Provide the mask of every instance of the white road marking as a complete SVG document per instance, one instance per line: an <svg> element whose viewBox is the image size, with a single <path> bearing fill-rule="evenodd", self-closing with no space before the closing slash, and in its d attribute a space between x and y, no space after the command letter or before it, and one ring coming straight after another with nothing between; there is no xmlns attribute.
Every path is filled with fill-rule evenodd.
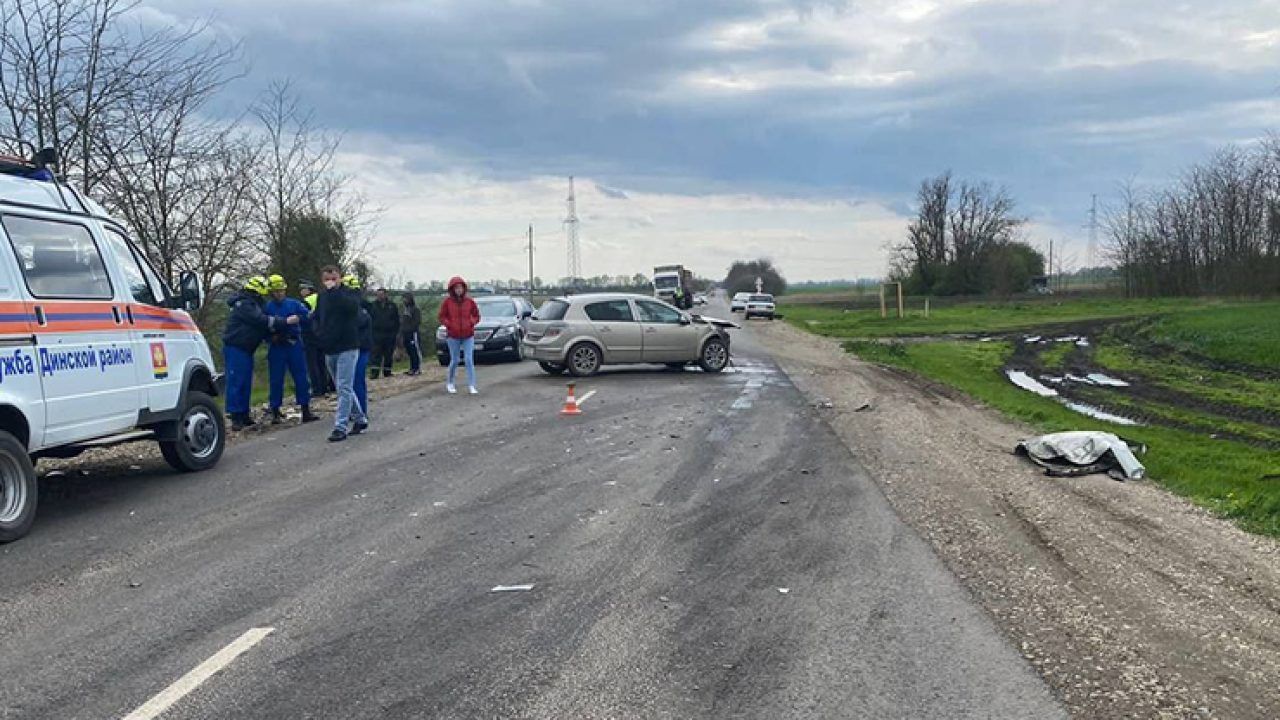
<svg viewBox="0 0 1280 720"><path fill-rule="evenodd" d="M585 394L580 398L577 399L576 404L580 406L594 395L598 391L592 390Z"/></svg>
<svg viewBox="0 0 1280 720"><path fill-rule="evenodd" d="M493 593L514 592L519 592L530 591L534 588L534 584L524 584L520 585L502 585L496 586L489 592Z"/></svg>
<svg viewBox="0 0 1280 720"><path fill-rule="evenodd" d="M146 703L123 718L123 720L152 720L158 717L213 676L232 663L236 658L256 645L273 632L274 628L252 628L196 667Z"/></svg>

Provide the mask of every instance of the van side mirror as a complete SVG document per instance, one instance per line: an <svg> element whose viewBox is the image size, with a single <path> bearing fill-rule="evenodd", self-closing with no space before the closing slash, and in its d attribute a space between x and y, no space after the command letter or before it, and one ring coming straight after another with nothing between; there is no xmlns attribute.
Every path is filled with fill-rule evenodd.
<svg viewBox="0 0 1280 720"><path fill-rule="evenodd" d="M531 309L525 308L521 314L521 319L528 319L532 317L533 313Z"/></svg>
<svg viewBox="0 0 1280 720"><path fill-rule="evenodd" d="M195 310L203 305L205 298L205 292L201 281L198 275L191 271L184 271L179 275L178 286L178 299L182 308L190 312Z"/></svg>
<svg viewBox="0 0 1280 720"><path fill-rule="evenodd" d="M684 325L689 325L692 323L692 319L687 314L680 314L679 324Z"/></svg>

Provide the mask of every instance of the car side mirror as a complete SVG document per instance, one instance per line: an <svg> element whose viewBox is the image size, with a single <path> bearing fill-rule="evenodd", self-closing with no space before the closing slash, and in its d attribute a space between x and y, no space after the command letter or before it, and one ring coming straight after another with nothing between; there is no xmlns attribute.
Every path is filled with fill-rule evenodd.
<svg viewBox="0 0 1280 720"><path fill-rule="evenodd" d="M189 311L194 311L203 305L205 298L205 292L201 281L198 275L191 271L184 271L179 275L178 286L178 301L182 309Z"/></svg>
<svg viewBox="0 0 1280 720"><path fill-rule="evenodd" d="M533 314L531 310L525 309L521 314L521 319L527 319L531 318Z"/></svg>

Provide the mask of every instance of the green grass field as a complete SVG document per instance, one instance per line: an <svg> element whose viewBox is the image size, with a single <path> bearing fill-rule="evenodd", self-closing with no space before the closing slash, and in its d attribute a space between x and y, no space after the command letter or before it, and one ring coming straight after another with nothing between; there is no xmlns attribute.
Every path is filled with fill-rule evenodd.
<svg viewBox="0 0 1280 720"><path fill-rule="evenodd" d="M958 389L996 409L1045 432L1078 429L1105 430L1148 445L1149 453L1143 459L1153 480L1251 531L1280 537L1280 373L1280 302L1233 302L1210 300L1082 300L1012 304L970 303L934 312L930 318L880 319L877 312L843 312L840 308L787 305L786 320L807 331L845 339L844 348L864 359L908 370ZM1046 372L1104 371L1127 378L1135 385L1124 392L1088 386L1079 391L1085 401L1102 403L1110 411L1144 420L1144 426L1121 426L1079 415L1056 401L1026 392L1012 385L1003 373L1024 333L1038 333L1048 325L1096 322L1099 332L1083 350L1070 343L1035 344L1034 363ZM937 337L945 334L1009 334L993 342ZM896 342L912 335L928 336L925 341Z"/></svg>
<svg viewBox="0 0 1280 720"><path fill-rule="evenodd" d="M851 310L834 305L806 305L800 297L787 299L780 308L786 320L803 329L829 337L854 338L987 333L1091 320L1133 318L1183 312L1190 308L1218 308L1231 306L1219 301L1175 299L1144 300L1100 299L1063 301L1052 298L1007 303L977 302L932 309L927 319L921 307L912 307L904 318L880 318L878 310L857 309Z"/></svg>

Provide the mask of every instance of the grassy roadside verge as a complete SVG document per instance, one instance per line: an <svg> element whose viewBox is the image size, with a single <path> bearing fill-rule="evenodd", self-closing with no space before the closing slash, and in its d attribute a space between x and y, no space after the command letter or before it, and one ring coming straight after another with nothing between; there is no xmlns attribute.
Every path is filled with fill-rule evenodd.
<svg viewBox="0 0 1280 720"><path fill-rule="evenodd" d="M1050 400L1021 391L1004 379L1001 369L1012 347L1005 343L949 342L905 344L850 341L844 347L863 359L911 371L955 388L1046 433L1069 430L1103 430L1149 445L1150 451L1142 459L1152 478L1167 488L1223 516L1237 521L1243 528L1266 535L1280 536L1280 477L1264 478L1280 471L1280 460L1275 452L1225 440L1214 439L1194 433L1159 427L1121 427L1079 415Z"/></svg>
<svg viewBox="0 0 1280 720"><path fill-rule="evenodd" d="M1212 301L1069 301L1067 302L1021 310L981 303L959 306L924 317L883 321L874 313L795 305L787 308L787 321L806 331L844 339L844 349L866 360L902 369L950 386L1040 431L1103 430L1149 445L1144 461L1154 481L1250 531L1280 537L1280 453L1275 449L1280 432L1274 420L1280 383L1265 375L1280 362L1280 303L1236 303ZM1035 333L1037 325L1129 319L1142 322L1114 324L1085 351L1075 352L1071 343L1048 344L1035 357L1042 367L1066 373L1075 362L1135 379L1143 389L1171 393L1155 399L1132 394L1111 396L1112 406L1153 422L1137 427L1119 426L1075 413L1054 400L1030 394L1010 384L1003 372L1022 336L1014 335L987 342L929 337L952 333L987 334L1023 330ZM1255 374L1197 364L1183 352L1213 363L1238 363ZM896 342L894 338L922 336L911 342ZM1089 389L1105 398L1106 389Z"/></svg>

